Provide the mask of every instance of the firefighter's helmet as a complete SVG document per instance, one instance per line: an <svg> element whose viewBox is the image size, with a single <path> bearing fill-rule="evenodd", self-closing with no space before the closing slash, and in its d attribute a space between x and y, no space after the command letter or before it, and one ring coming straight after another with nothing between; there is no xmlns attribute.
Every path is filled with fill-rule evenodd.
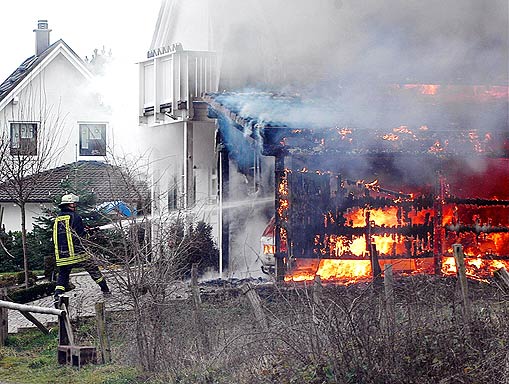
<svg viewBox="0 0 509 384"><path fill-rule="evenodd" d="M74 203L78 203L79 201L79 196L76 195L71 193L72 194L67 194L62 196L59 206L61 206Z"/></svg>

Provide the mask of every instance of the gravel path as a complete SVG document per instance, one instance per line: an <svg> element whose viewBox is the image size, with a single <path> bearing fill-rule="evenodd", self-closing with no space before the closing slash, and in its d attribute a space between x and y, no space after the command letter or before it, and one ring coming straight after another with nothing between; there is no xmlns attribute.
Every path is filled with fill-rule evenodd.
<svg viewBox="0 0 509 384"><path fill-rule="evenodd" d="M121 309L118 301L119 295L118 291L112 281L107 281L113 294L111 299L104 299L99 287L85 271L79 273L71 274L70 281L77 287L66 294L70 297L70 313L71 319L84 316L93 316L95 313L95 304L99 301L105 301L106 305L106 309ZM9 310L8 319L8 333L16 333L24 329L36 327L33 323L28 320L17 310ZM49 296L44 298L36 300L26 304L31 305L53 308L53 297ZM42 324L57 323L57 316L45 314L32 313Z"/></svg>

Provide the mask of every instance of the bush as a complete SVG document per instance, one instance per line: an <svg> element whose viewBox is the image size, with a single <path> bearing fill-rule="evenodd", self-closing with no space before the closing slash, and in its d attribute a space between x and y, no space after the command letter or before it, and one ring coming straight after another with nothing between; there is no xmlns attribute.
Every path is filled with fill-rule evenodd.
<svg viewBox="0 0 509 384"><path fill-rule="evenodd" d="M24 266L22 242L20 231L11 231L7 232L0 232L0 238L8 254L0 247L0 272L10 272L23 270ZM27 240L28 262L30 269L37 270L44 268L44 255L52 254L52 245L51 236L37 228L32 231L27 233Z"/></svg>
<svg viewBox="0 0 509 384"><path fill-rule="evenodd" d="M37 284L30 287L26 289L18 289L8 292L8 296L9 296L11 300L17 303L24 304L53 294L56 284L55 282L44 282L46 283Z"/></svg>
<svg viewBox="0 0 509 384"><path fill-rule="evenodd" d="M201 275L207 270L211 268L218 270L218 266L219 252L212 237L212 227L204 222L200 221L196 225L190 224L187 229L187 233L184 229L184 225L181 221L177 221L173 226L172 231L174 238L170 247L175 249L179 256L178 261L179 265L177 269L181 271L183 277L190 277L191 265L198 264L198 274Z"/></svg>
<svg viewBox="0 0 509 384"><path fill-rule="evenodd" d="M49 255L44 258L44 277L51 281L55 280L56 274L56 264L54 255Z"/></svg>
<svg viewBox="0 0 509 384"><path fill-rule="evenodd" d="M24 271L21 271L16 274L16 283L19 284L24 284L25 282L25 275ZM35 282L37 278L33 272L29 270L28 275L28 282L29 286L32 286Z"/></svg>
<svg viewBox="0 0 509 384"><path fill-rule="evenodd" d="M9 273L2 275L0 278L0 287L6 287L15 286L17 283L17 273Z"/></svg>

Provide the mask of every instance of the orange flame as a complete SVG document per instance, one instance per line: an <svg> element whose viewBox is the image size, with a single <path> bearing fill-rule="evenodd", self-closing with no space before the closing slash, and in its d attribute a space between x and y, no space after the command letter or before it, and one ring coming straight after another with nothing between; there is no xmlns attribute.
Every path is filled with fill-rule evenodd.
<svg viewBox="0 0 509 384"><path fill-rule="evenodd" d="M466 275L471 278L480 280L484 277L490 276L497 270L503 267L509 270L509 260L491 260L478 257L476 258L465 258L465 263ZM441 271L445 275L455 275L457 271L456 265L454 257L443 257Z"/></svg>
<svg viewBox="0 0 509 384"><path fill-rule="evenodd" d="M389 141L397 141L399 138L399 136L395 134L391 134L393 133L389 134L386 134L382 136L383 139Z"/></svg>
<svg viewBox="0 0 509 384"><path fill-rule="evenodd" d="M417 89L421 94L426 95L436 95L439 89L440 89L440 85L430 84L406 84L405 83L404 88L409 89Z"/></svg>

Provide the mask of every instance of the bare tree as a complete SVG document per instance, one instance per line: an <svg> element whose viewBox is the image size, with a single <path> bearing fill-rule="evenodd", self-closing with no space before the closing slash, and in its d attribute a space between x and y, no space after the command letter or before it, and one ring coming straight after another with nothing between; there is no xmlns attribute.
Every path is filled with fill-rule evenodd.
<svg viewBox="0 0 509 384"><path fill-rule="evenodd" d="M113 221L87 242L88 250L99 264L108 269L107 279L113 282L114 291L119 290L119 295L114 295L120 300L116 306L123 306L132 310L127 313L133 316L130 322L134 326L135 343L141 366L145 371L160 371L167 363L168 340L164 333L167 319L171 318L172 302L177 296L182 295L182 290L185 286L183 281L190 271L189 257L195 249L206 249L209 243L205 244L208 239L202 239L193 228L198 228L187 213L179 210L169 210L161 208L151 211L151 201L144 200L145 205L139 205L142 211L137 217ZM121 200L135 196L145 196L150 187L146 176L140 184L140 173L140 164L135 163L120 165L121 174L116 176L116 182L123 184L122 195L112 194L112 199ZM167 201L167 196L152 196L152 200ZM118 190L118 184L111 182L112 190Z"/></svg>
<svg viewBox="0 0 509 384"><path fill-rule="evenodd" d="M47 105L45 101L40 101L29 94L25 101L21 101L16 111L12 111L9 123L5 122L0 143L0 187L3 191L20 209L22 243L25 279L25 286L28 287L29 282L28 278L29 274L28 255L27 249L26 206L36 191L39 185L51 176L51 169L57 164L66 142L62 138L65 119L60 109L60 105L54 106Z"/></svg>

